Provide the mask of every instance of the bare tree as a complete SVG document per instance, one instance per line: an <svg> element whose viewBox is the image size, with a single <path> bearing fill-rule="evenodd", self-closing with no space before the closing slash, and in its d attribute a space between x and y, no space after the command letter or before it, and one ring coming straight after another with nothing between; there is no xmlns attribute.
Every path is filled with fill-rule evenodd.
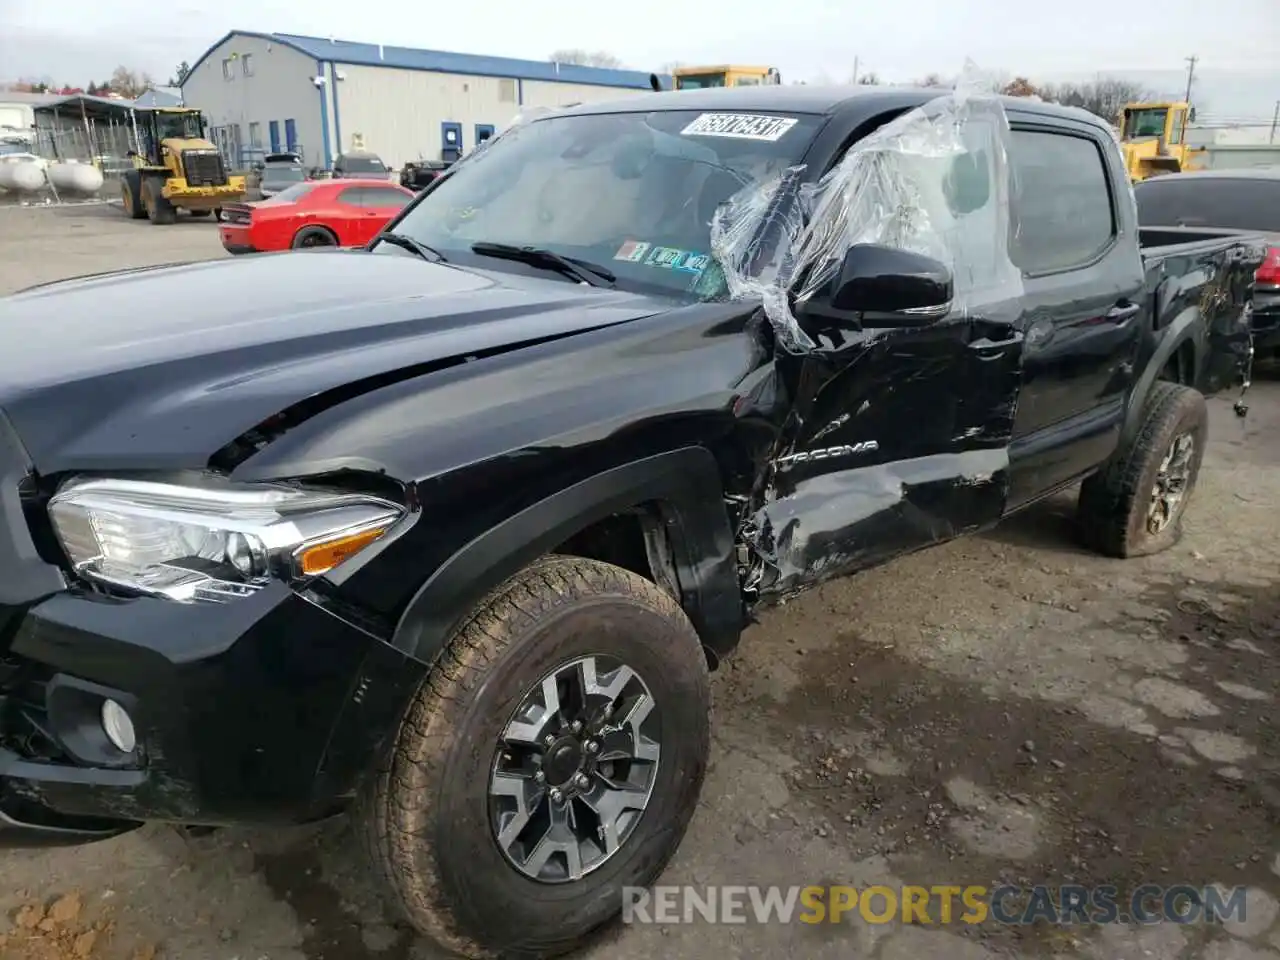
<svg viewBox="0 0 1280 960"><path fill-rule="evenodd" d="M1131 102L1139 102L1150 98L1150 92L1139 83L1118 78L1105 77L1093 82L1080 84L1064 83L1042 88L1041 97L1068 106L1079 107L1110 122L1116 121L1124 105Z"/></svg>
<svg viewBox="0 0 1280 960"><path fill-rule="evenodd" d="M1018 97L1039 97L1044 98L1042 91L1025 77L1018 76L1000 86L999 92L1004 95Z"/></svg>
<svg viewBox="0 0 1280 960"><path fill-rule="evenodd" d="M109 82L110 90L126 98L133 99L138 97L148 89L154 86L154 80L145 72L138 73L122 65L116 68Z"/></svg>
<svg viewBox="0 0 1280 960"><path fill-rule="evenodd" d="M686 64L682 61L674 60L663 63L659 69L659 73L664 74L670 74L674 71L683 68Z"/></svg>
<svg viewBox="0 0 1280 960"><path fill-rule="evenodd" d="M622 60L607 51L589 51L576 49L564 49L553 51L549 58L553 62L585 66L616 69L623 67Z"/></svg>
<svg viewBox="0 0 1280 960"><path fill-rule="evenodd" d="M931 88L942 88L950 85L937 73L929 73L923 79L916 81L915 85L920 87Z"/></svg>
<svg viewBox="0 0 1280 960"><path fill-rule="evenodd" d="M881 85L882 81L875 72L868 72L855 77L855 82L860 85Z"/></svg>
<svg viewBox="0 0 1280 960"><path fill-rule="evenodd" d="M190 73L191 68L188 62L183 60L178 66L169 81L168 86L173 87L180 87Z"/></svg>

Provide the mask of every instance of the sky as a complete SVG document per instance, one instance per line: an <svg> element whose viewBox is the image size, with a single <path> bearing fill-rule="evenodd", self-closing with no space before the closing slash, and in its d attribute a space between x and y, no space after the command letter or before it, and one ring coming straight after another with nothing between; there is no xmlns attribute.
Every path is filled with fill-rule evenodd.
<svg viewBox="0 0 1280 960"><path fill-rule="evenodd" d="M1138 78L1159 88L1185 85L1186 57L1196 54L1207 109L1218 115L1270 116L1280 95L1280 0L1161 0L1160 4L1090 0L1040 6L1008 0L913 0L909 4L834 0L731 0L658 4L603 0L576 4L499 0L425 4L420 0L384 0L372 6L341 0L174 0L158 7L153 0L114 0L104 5L71 0L0 0L0 79L43 77L79 85L107 78L118 64L148 72L162 83L182 60L192 61L230 29L330 36L348 40L537 59L563 47L608 51L636 69L654 70L673 60L689 64L742 63L778 66L784 79L847 81L855 68L875 72L888 82L906 82L933 72L955 75L968 57L984 69L1041 80L1088 79L1100 73Z"/></svg>

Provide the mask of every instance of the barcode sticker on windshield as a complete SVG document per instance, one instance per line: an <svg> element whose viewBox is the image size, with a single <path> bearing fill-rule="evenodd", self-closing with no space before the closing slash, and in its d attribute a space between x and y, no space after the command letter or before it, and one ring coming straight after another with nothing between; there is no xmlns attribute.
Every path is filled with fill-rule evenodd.
<svg viewBox="0 0 1280 960"><path fill-rule="evenodd" d="M749 114L703 113L681 131L683 135L710 136L726 138L773 142L785 135L798 121L794 118Z"/></svg>

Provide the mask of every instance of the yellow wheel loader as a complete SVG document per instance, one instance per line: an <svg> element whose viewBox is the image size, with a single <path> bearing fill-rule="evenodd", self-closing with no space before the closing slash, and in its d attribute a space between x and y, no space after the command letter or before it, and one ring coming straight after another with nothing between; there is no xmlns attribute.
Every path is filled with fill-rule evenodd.
<svg viewBox="0 0 1280 960"><path fill-rule="evenodd" d="M1130 103L1122 109L1120 119L1120 139L1127 169L1132 182L1137 182L1154 176L1198 169L1207 148L1189 146L1186 141L1188 124L1195 119L1195 109L1185 102Z"/></svg>
<svg viewBox="0 0 1280 960"><path fill-rule="evenodd" d="M679 90L745 86L776 85L781 83L780 75L776 68L762 66L718 65L716 66L684 67L672 70L673 88Z"/></svg>
<svg viewBox="0 0 1280 960"><path fill-rule="evenodd" d="M135 109L137 149L129 153L134 165L121 176L121 192L125 213L133 219L149 219L156 224L174 224L180 209L195 217L205 217L217 211L223 204L243 199L246 189L244 176L228 176L221 154L206 137L205 121L200 111L186 108Z"/></svg>

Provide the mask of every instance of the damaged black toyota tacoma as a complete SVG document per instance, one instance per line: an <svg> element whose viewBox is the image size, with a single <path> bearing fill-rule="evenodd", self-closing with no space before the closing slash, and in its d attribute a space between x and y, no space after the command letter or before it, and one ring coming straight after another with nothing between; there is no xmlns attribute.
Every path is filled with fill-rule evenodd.
<svg viewBox="0 0 1280 960"><path fill-rule="evenodd" d="M1039 102L886 87L833 91L804 86L662 93L524 120L446 171L364 251L295 253L120 272L40 286L0 301L0 847L91 842L158 820L187 825L290 824L350 812L391 902L415 929L461 955L547 956L570 949L620 913L623 888L654 882L684 836L705 774L709 744L709 674L758 610L816 584L978 530L1078 481L1081 535L1100 552L1122 558L1173 545L1206 448L1206 395L1239 382L1250 358L1247 307L1262 248L1242 236L1144 248L1119 147L1100 120Z"/></svg>

